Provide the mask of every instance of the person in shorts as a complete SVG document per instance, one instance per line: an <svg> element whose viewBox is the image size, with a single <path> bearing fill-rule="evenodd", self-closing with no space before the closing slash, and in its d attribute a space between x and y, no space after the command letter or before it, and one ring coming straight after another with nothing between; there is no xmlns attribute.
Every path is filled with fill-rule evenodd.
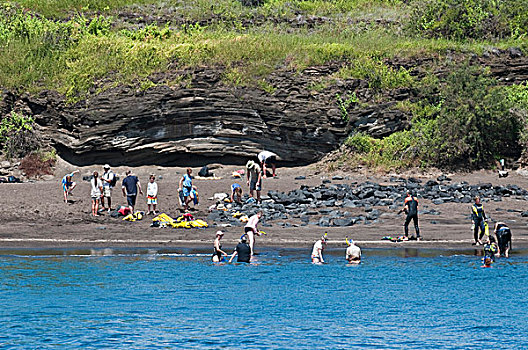
<svg viewBox="0 0 528 350"><path fill-rule="evenodd" d="M149 182L147 185L147 202L148 210L147 215L151 214L156 214L157 199L158 189L157 183L155 181L155 177L154 175L150 175ZM152 207L152 212L151 209L151 205Z"/></svg>
<svg viewBox="0 0 528 350"><path fill-rule="evenodd" d="M98 212L99 206L99 202L102 196L103 186L103 184L101 180L98 175L98 171L95 171L91 180L90 179L91 188L92 216L99 216Z"/></svg>
<svg viewBox="0 0 528 350"><path fill-rule="evenodd" d="M266 178L267 176L267 172L270 166L271 166L272 170L272 176L275 177L276 175L276 166L277 154L273 153L274 152L267 151L263 150L265 151L260 152L257 157L261 165L263 173L263 177Z"/></svg>
<svg viewBox="0 0 528 350"><path fill-rule="evenodd" d="M123 196L126 196L128 205L133 214L136 201L138 190L141 195L143 194L139 180L136 175L132 175L130 170L126 170L126 176L122 182L122 188Z"/></svg>
<svg viewBox="0 0 528 350"><path fill-rule="evenodd" d="M110 165L108 164L103 165L104 172L101 178L103 183L103 195L101 198L102 209L106 209L105 204L105 198L107 199L108 207L108 212L112 211L111 206L111 196L113 187L115 184L115 176L116 176L110 169Z"/></svg>
<svg viewBox="0 0 528 350"><path fill-rule="evenodd" d="M73 177L75 174L81 172L78 170L76 170L71 173L65 175L62 179L61 183L63 192L64 200L65 203L68 203L68 196L72 194L72 190L76 187L76 182L73 182Z"/></svg>
<svg viewBox="0 0 528 350"><path fill-rule="evenodd" d="M262 211L258 211L258 212L249 218L247 224L246 224L244 229L247 236L249 240L250 252L251 255L254 255L254 249L255 235L260 237L260 232L257 227L258 224L261 217L262 217L263 213Z"/></svg>
<svg viewBox="0 0 528 350"><path fill-rule="evenodd" d="M260 166L252 160L249 160L246 165L247 183L249 187L249 193L250 197L254 198L254 191L256 191L256 199L257 203L261 202L262 178L262 172Z"/></svg>

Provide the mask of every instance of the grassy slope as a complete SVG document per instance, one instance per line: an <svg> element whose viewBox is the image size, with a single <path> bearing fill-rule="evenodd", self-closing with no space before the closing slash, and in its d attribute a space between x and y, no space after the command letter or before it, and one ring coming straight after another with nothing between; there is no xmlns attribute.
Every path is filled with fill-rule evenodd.
<svg viewBox="0 0 528 350"><path fill-rule="evenodd" d="M223 66L225 83L236 85L256 85L270 92L274 90L264 79L276 69L301 70L308 66L340 61L348 64L340 71L320 83L332 85L332 79L359 78L377 82L377 88L386 90L401 87L420 87L420 83L404 69L393 69L385 63L395 57L437 57L450 52L479 54L492 47L504 48L515 46L526 48L526 40L522 37L493 40L451 40L443 38L428 39L409 30L409 21L415 2L351 0L266 0L258 7L243 6L239 0L198 1L173 0L160 1L146 0L86 0L82 2L70 0L54 1L16 0L16 8L3 9L11 16L0 18L0 44L3 50L0 60L0 86L35 93L43 89L54 89L64 94L73 102L95 92L123 83L133 83L144 89L155 84L148 78L154 73L200 65ZM393 136L376 149L391 148L397 155L402 147L409 147L409 139L415 134L408 132ZM393 168L404 164L400 157L370 162L372 166L383 164ZM411 115L420 114L430 106L416 108L415 102L401 104ZM164 84L176 84L186 78L174 76ZM421 128L431 128L429 121L422 121ZM366 159L379 158L371 153Z"/></svg>

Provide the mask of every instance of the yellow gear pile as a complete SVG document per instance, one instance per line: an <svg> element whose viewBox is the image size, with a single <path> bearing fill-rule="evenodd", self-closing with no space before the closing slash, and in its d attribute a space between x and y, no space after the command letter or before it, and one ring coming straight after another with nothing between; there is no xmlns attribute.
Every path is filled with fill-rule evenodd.
<svg viewBox="0 0 528 350"><path fill-rule="evenodd" d="M234 218L238 218L240 222L246 223L249 219L249 217L245 214L238 211L232 214L233 219Z"/></svg>
<svg viewBox="0 0 528 350"><path fill-rule="evenodd" d="M160 223L159 227L163 227L184 228L188 229L195 228L204 228L208 227L208 223L203 220L199 219L195 219L186 221L186 216L179 216L176 220L164 213L163 213L153 218L153 221L157 221Z"/></svg>
<svg viewBox="0 0 528 350"><path fill-rule="evenodd" d="M138 221L143 219L143 212L137 211L134 213L129 214L122 219L125 221L132 221L130 222Z"/></svg>

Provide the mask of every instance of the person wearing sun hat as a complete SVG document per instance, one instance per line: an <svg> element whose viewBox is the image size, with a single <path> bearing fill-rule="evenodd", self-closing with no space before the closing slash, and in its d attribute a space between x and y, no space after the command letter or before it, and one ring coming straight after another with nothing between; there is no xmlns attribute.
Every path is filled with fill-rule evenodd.
<svg viewBox="0 0 528 350"><path fill-rule="evenodd" d="M106 209L105 204L105 198L107 199L108 205L108 210L110 213L111 209L111 199L112 189L115 185L116 176L110 169L110 165L106 163L103 167L104 171L103 175L101 177L102 183L103 181L103 195L101 198L102 209Z"/></svg>
<svg viewBox="0 0 528 350"><path fill-rule="evenodd" d="M253 160L249 160L246 165L247 184L249 187L249 191L250 197L254 198L254 192L255 190L257 195L256 199L257 203L261 202L260 198L262 187L262 170L260 166L255 162Z"/></svg>
<svg viewBox="0 0 528 350"><path fill-rule="evenodd" d="M221 249L222 247L220 240L224 237L224 233L220 230L216 232L216 237L214 241L214 249L212 257L212 261L215 262L220 262L224 259L222 258L228 255L226 252Z"/></svg>

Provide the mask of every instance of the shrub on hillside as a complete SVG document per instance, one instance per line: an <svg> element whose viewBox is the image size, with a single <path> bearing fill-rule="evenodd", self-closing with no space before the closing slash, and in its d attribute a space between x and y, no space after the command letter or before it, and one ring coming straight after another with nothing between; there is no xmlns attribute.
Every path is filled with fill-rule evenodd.
<svg viewBox="0 0 528 350"><path fill-rule="evenodd" d="M56 157L55 153L53 152L33 152L24 157L21 161L20 165L20 169L24 171L27 177L31 178L38 177L44 175L49 175L53 174L53 166L55 165Z"/></svg>
<svg viewBox="0 0 528 350"><path fill-rule="evenodd" d="M22 157L39 148L40 143L38 138L33 129L33 118L12 111L11 113L3 117L0 123L0 146L4 154L8 158L15 158Z"/></svg>
<svg viewBox="0 0 528 350"><path fill-rule="evenodd" d="M524 37L528 32L528 0L504 0L500 1L490 0L424 0L413 3L415 7L411 15L410 28L417 33L436 38L465 39L490 39L511 37L515 38Z"/></svg>

